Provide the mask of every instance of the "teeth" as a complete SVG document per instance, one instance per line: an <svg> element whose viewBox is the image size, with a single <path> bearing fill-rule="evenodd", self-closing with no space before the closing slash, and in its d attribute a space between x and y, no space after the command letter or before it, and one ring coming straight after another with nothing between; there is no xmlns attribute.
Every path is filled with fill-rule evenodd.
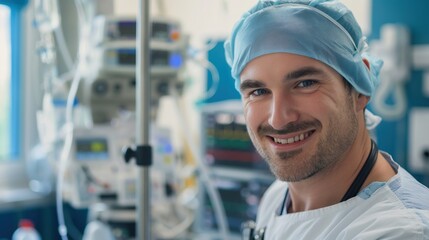
<svg viewBox="0 0 429 240"><path fill-rule="evenodd" d="M307 132L308 133L304 133L297 135L297 136L286 139L274 138L274 142L281 144L290 144L296 142L301 141L307 138L310 134Z"/></svg>

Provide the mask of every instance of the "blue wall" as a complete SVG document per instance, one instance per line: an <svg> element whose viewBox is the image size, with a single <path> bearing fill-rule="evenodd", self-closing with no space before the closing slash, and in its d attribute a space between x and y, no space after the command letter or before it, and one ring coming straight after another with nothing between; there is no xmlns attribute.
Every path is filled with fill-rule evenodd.
<svg viewBox="0 0 429 240"><path fill-rule="evenodd" d="M372 0L371 25L371 34L368 39L379 39L380 31L381 26L387 23L398 23L406 25L410 31L412 45L421 44L429 44L429 0ZM376 131L378 142L380 149L384 150L390 153L399 164L408 169L408 154L409 110L415 107L429 107L429 98L423 96L422 87L422 70L413 70L411 74L411 78L405 85L408 103L406 116L396 121L383 121L379 126ZM429 186L429 176L420 175L416 173L410 172L426 185Z"/></svg>
<svg viewBox="0 0 429 240"><path fill-rule="evenodd" d="M214 95L204 101L204 103L210 103L222 101L232 99L239 99L240 95L234 87L234 80L231 75L231 69L227 63L225 59L225 54L223 45L225 41L217 41L216 45L209 51L207 55L209 61L215 66L218 71L219 77L219 84L216 91ZM207 84L206 89L208 92L213 85L213 77L211 73L207 70Z"/></svg>

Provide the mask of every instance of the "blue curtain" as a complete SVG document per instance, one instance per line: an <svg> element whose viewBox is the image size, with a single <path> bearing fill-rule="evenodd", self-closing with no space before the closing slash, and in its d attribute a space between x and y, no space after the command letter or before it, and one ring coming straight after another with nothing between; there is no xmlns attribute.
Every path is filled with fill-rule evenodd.
<svg viewBox="0 0 429 240"><path fill-rule="evenodd" d="M10 25L11 35L11 86L10 90L11 96L11 104L10 121L11 125L9 131L10 141L11 145L10 154L11 159L17 159L20 157L21 121L20 117L21 101L21 70L21 51L22 47L21 30L21 11L28 2L28 0L0 0L0 4L2 4L10 7L11 19L10 18L11 27Z"/></svg>

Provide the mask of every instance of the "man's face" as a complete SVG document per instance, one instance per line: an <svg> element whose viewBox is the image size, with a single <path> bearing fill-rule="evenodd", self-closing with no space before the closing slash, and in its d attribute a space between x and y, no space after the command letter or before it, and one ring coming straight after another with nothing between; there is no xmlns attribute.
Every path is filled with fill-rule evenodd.
<svg viewBox="0 0 429 240"><path fill-rule="evenodd" d="M271 169L278 179L291 182L301 181L317 174L331 166L342 159L350 148L356 137L358 130L358 112L355 106L356 93L347 89L341 76L329 66L310 58L286 53L277 53L261 56L248 63L240 76L240 89L244 106L244 113L249 134L257 150L268 163Z"/></svg>

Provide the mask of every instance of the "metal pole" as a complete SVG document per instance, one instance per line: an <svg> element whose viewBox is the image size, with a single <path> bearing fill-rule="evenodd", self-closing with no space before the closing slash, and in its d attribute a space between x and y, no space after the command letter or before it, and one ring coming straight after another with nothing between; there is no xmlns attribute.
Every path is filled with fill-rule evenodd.
<svg viewBox="0 0 429 240"><path fill-rule="evenodd" d="M150 50L149 46L150 40L150 26L151 26L149 18L149 0L139 0L139 10L137 18L136 58L136 131L136 146L148 146L149 144L150 107L151 98L150 89ZM151 158L148 164L143 164L143 166L139 166L137 184L137 199L136 203L137 207L136 239L141 240L151 240L151 231L150 195L150 186L149 169L151 162Z"/></svg>

